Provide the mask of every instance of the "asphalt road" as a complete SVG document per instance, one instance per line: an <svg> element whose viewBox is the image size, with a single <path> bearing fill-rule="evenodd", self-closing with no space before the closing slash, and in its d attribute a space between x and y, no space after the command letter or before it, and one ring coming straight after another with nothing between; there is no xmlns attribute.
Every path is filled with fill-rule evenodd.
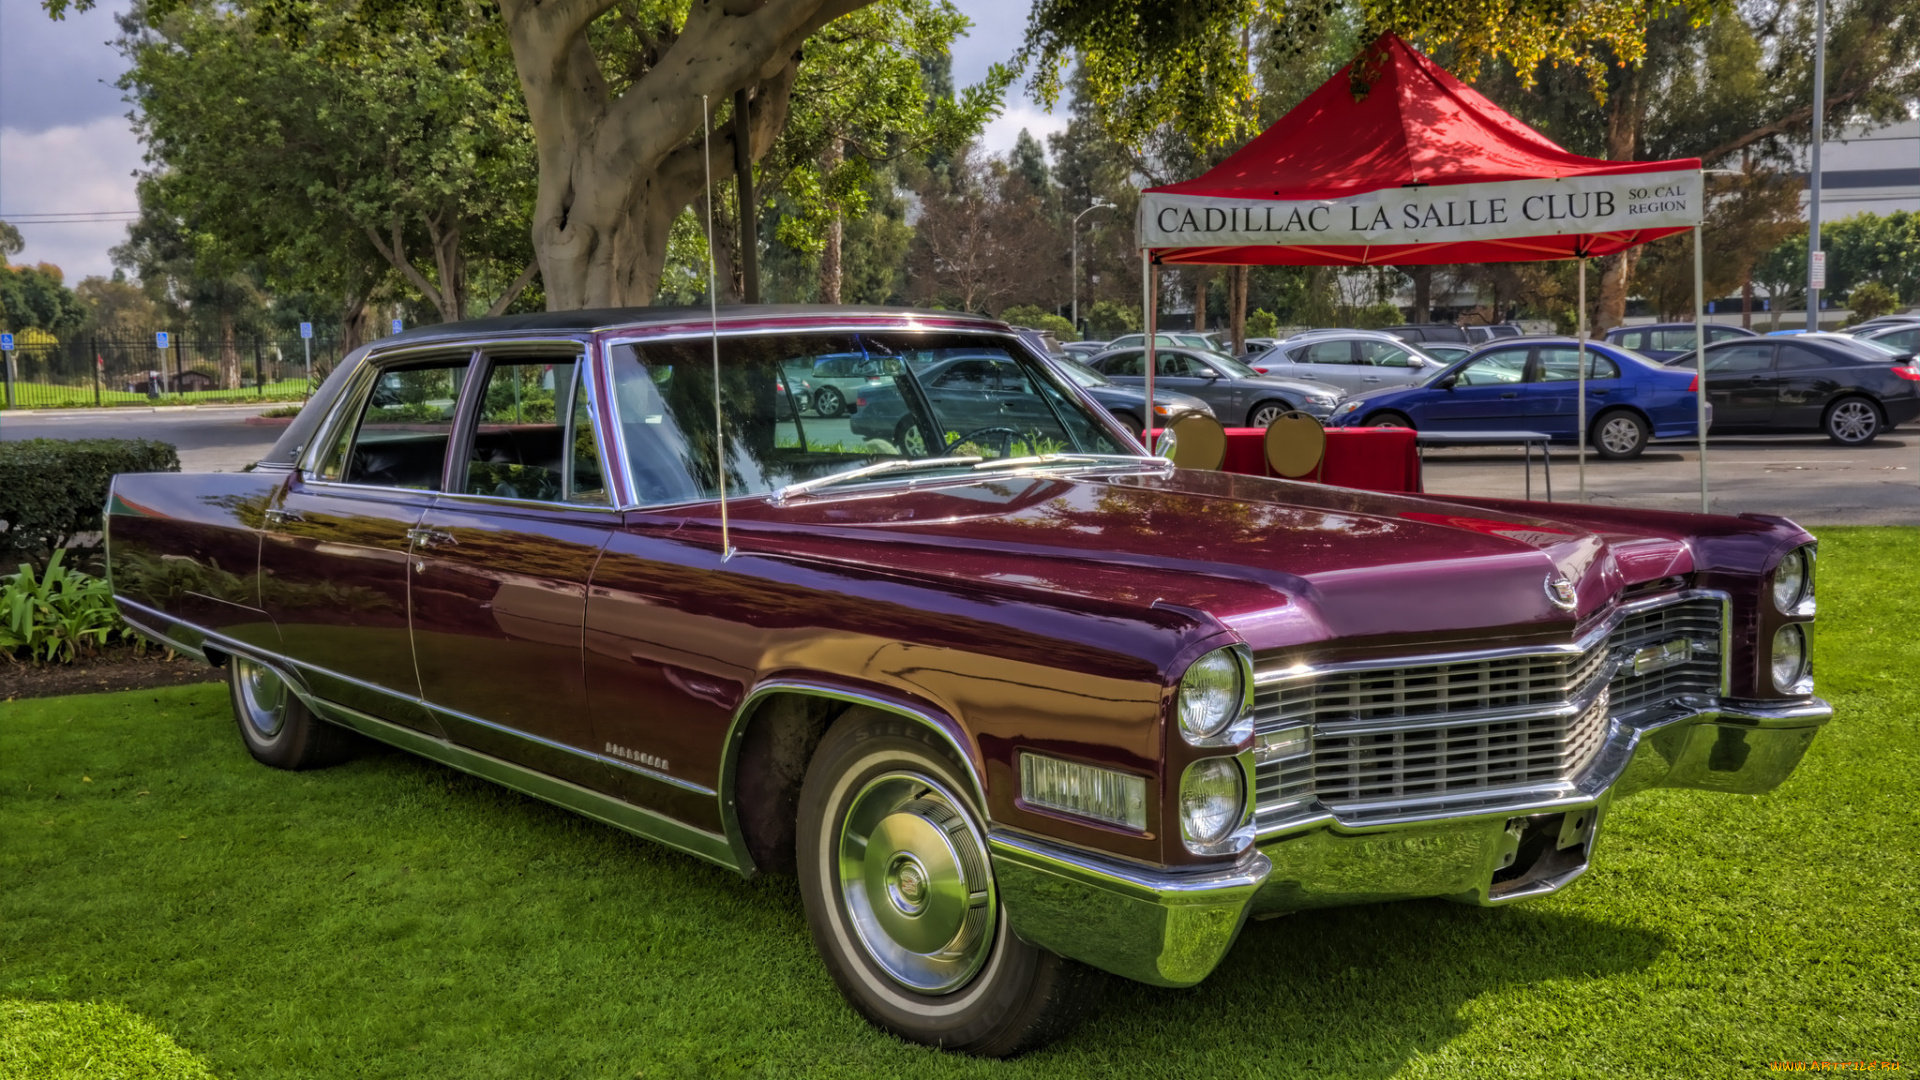
<svg viewBox="0 0 1920 1080"><path fill-rule="evenodd" d="M1713 440L1709 453L1711 507L1717 513L1762 512L1786 515L1805 524L1920 524L1920 431L1888 434L1866 448L1841 448L1818 436L1733 437ZM237 471L263 454L284 428L247 424L262 406L90 410L36 413L0 412L0 440L31 438L140 437L174 442L188 470ZM1691 444L1656 443L1636 462L1608 462L1589 455L1585 476L1589 502L1689 511L1699 509L1698 459ZM1461 448L1427 452L1425 474L1429 493L1520 498L1525 484L1520 450ZM1553 492L1557 500L1577 499L1577 457L1569 447L1553 450ZM846 421L807 420L810 437L831 438L845 430ZM1545 497L1538 454L1533 466L1534 498Z"/></svg>

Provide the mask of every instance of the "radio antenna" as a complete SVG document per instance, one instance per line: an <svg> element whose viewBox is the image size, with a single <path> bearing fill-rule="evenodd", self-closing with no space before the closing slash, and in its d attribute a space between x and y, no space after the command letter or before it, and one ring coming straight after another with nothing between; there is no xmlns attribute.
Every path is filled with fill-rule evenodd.
<svg viewBox="0 0 1920 1080"><path fill-rule="evenodd" d="M722 538L722 562L729 560L735 552L731 545L726 490L724 428L720 379L720 360L717 327L717 258L714 238L713 215L714 196L711 171L709 95L703 95L703 159L706 183L706 228L709 251L708 275L714 394L716 467Z"/></svg>

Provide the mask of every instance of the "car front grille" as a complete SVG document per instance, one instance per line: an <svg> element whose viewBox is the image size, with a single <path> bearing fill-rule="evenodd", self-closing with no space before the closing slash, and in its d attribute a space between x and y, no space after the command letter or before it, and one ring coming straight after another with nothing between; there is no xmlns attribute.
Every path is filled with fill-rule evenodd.
<svg viewBox="0 0 1920 1080"><path fill-rule="evenodd" d="M1408 800L1433 800L1558 783L1576 778L1598 755L1613 720L1688 694L1713 694L1719 689L1721 601L1695 597L1634 611L1585 652L1510 656L1286 676L1258 687L1255 700L1256 759L1255 776L1256 823L1264 828L1318 804L1335 811ZM1307 741L1290 737L1304 726L1312 735Z"/></svg>

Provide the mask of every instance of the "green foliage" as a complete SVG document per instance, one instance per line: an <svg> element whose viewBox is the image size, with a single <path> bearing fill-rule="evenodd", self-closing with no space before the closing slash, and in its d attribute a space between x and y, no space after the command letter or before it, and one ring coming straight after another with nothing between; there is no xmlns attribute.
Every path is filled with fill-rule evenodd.
<svg viewBox="0 0 1920 1080"><path fill-rule="evenodd" d="M1070 340L1077 331L1068 320L1034 305L1013 305L1002 310L999 317L1004 321L1012 325L1052 332L1057 335L1070 335L1061 340Z"/></svg>
<svg viewBox="0 0 1920 1080"><path fill-rule="evenodd" d="M1102 300L1094 303L1088 311L1088 333L1095 339L1111 339L1129 333L1140 332L1143 327L1139 306L1110 300Z"/></svg>
<svg viewBox="0 0 1920 1080"><path fill-rule="evenodd" d="M1898 298L1889 287L1877 281L1869 281L1857 287L1848 295L1847 301L1855 323L1890 313L1899 306Z"/></svg>
<svg viewBox="0 0 1920 1080"><path fill-rule="evenodd" d="M24 249L24 240L17 228L10 223L0 220L0 262L5 262Z"/></svg>
<svg viewBox="0 0 1920 1080"><path fill-rule="evenodd" d="M0 654L12 658L21 656L33 662L54 661L69 663L100 648L112 638L132 639L135 633L121 623L108 580L66 568L62 550L55 550L43 571L37 574L31 565L22 563L16 573L0 579Z"/></svg>
<svg viewBox="0 0 1920 1080"><path fill-rule="evenodd" d="M1246 334L1250 337L1274 337L1278 334L1279 321L1276 315L1264 309L1256 309L1248 315L1246 323Z"/></svg>
<svg viewBox="0 0 1920 1080"><path fill-rule="evenodd" d="M1404 322L1404 316L1401 310L1390 302L1381 301L1353 308L1342 321L1342 325L1363 329L1369 329L1395 325Z"/></svg>
<svg viewBox="0 0 1920 1080"><path fill-rule="evenodd" d="M83 440L32 439L0 443L0 521L7 523L0 535L0 566L23 559L44 560L82 534L96 532L102 527L102 512L113 476L123 472L179 471L180 461L174 445L150 440L97 439Z"/></svg>
<svg viewBox="0 0 1920 1080"><path fill-rule="evenodd" d="M78 330L87 320L86 308L72 290L64 286L60 269L45 263L30 267L12 267L0 263L0 327L10 331L37 329L58 335Z"/></svg>

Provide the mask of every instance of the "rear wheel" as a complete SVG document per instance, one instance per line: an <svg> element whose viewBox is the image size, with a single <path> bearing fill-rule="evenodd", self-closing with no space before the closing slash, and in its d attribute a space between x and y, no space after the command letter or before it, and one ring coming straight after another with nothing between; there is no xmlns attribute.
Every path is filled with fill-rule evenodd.
<svg viewBox="0 0 1920 1080"><path fill-rule="evenodd" d="M826 418L839 417L845 410L845 398L837 388L830 386L824 386L815 392L812 402L819 416Z"/></svg>
<svg viewBox="0 0 1920 1080"><path fill-rule="evenodd" d="M1829 409L1824 422L1824 429L1831 440L1842 445L1858 446L1873 441L1884 425L1879 409L1872 401L1861 397L1847 397L1836 403Z"/></svg>
<svg viewBox="0 0 1920 1080"><path fill-rule="evenodd" d="M257 761L280 769L301 770L330 766L351 757L359 742L352 733L318 719L288 687L283 677L271 667L239 655L228 659L229 682L236 719L245 747Z"/></svg>
<svg viewBox="0 0 1920 1080"><path fill-rule="evenodd" d="M1391 411L1383 411L1368 416L1365 427L1384 427L1414 429L1414 425L1410 418L1403 414Z"/></svg>
<svg viewBox="0 0 1920 1080"><path fill-rule="evenodd" d="M1591 432L1591 440L1597 453L1604 458L1612 460L1625 460L1637 457L1644 451L1650 437L1650 429L1646 421L1634 412L1619 410L1601 414L1597 419Z"/></svg>
<svg viewBox="0 0 1920 1080"><path fill-rule="evenodd" d="M1117 422L1123 426L1131 434L1137 438L1141 437L1143 433L1143 424L1139 417L1129 412L1120 411L1113 414Z"/></svg>
<svg viewBox="0 0 1920 1080"><path fill-rule="evenodd" d="M813 941L848 1002L872 1022L910 1041L986 1056L1009 1056L1039 1046L1067 1030L1090 1005L1098 988L1098 972L1022 941L1011 932L995 891L984 826L963 771L938 737L920 724L873 710L855 708L829 730L809 765L799 807L797 854L801 889Z"/></svg>
<svg viewBox="0 0 1920 1080"><path fill-rule="evenodd" d="M921 458L929 455L929 442L920 423L910 416L902 419L896 426L894 437L894 443L901 453L910 458Z"/></svg>

